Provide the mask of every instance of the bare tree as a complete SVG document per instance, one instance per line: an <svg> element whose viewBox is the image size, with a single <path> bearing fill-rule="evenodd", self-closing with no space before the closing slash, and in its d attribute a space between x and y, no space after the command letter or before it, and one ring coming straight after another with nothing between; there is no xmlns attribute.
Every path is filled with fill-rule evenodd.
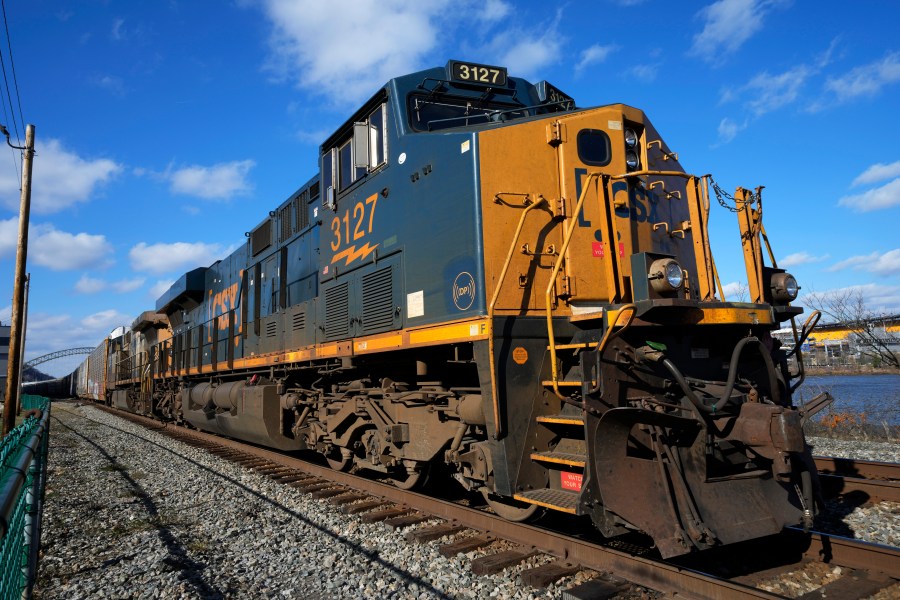
<svg viewBox="0 0 900 600"><path fill-rule="evenodd" d="M890 348L900 343L900 336L892 332L888 332L885 326L885 315L876 313L867 308L862 291L858 289L844 289L825 292L808 294L803 298L806 304L819 311L836 325L843 326L855 335L857 345L861 352L881 361L882 365L900 369L900 357Z"/></svg>

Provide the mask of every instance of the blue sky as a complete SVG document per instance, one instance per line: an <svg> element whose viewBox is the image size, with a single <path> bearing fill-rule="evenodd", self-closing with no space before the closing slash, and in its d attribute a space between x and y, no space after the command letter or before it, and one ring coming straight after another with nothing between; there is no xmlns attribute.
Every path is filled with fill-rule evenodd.
<svg viewBox="0 0 900 600"><path fill-rule="evenodd" d="M900 312L900 149L900 44L896 37L900 4L884 1L721 0L716 2L674 2L659 0L598 0L557 3L492 0L338 0L145 1L31 1L5 3L24 121L36 124L37 141L28 269L32 276L26 359L68 347L92 345L154 304L158 295L185 270L209 264L245 240L243 234L315 172L317 147L353 109L392 76L458 59L507 66L511 75L548 80L586 106L623 102L644 110L690 172L711 173L723 188L764 186L764 220L780 266L791 269L806 293L859 287L873 310ZM0 322L9 322L19 199L18 152L0 149ZM713 205L711 225L716 260L728 293L745 281L735 216ZM51 363L48 372L68 372L77 361ZM16 138L8 105L1 118Z"/></svg>

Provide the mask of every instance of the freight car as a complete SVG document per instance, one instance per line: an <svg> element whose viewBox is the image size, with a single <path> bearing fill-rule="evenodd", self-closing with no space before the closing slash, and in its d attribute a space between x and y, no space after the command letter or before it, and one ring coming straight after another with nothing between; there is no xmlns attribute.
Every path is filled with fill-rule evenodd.
<svg viewBox="0 0 900 600"><path fill-rule="evenodd" d="M764 263L761 194L738 188L734 200L752 302L724 302L709 243L710 187L725 198L709 176L690 175L642 110L620 104L583 109L552 84L511 77L505 68L452 60L445 66L391 79L321 145L318 173L246 233L247 243L215 264L186 273L125 331L106 340L72 378L80 394L118 407L280 449L318 451L333 468L376 471L406 489L422 483L436 463L507 519L524 520L545 509L589 517L605 536L642 529L665 557L771 534L790 524L811 522L817 495L815 474L792 395L803 375L788 370L787 355L770 333L803 312L790 304L799 289L792 275ZM810 330L809 320L796 334L798 341Z"/></svg>

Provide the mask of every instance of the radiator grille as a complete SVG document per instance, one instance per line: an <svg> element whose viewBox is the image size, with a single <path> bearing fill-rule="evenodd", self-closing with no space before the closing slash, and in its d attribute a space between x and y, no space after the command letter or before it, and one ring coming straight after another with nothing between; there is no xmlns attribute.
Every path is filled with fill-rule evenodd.
<svg viewBox="0 0 900 600"><path fill-rule="evenodd" d="M363 305L362 328L364 333L368 333L388 329L393 325L394 319L393 284L392 277L393 271L390 265L362 277L362 301Z"/></svg>
<svg viewBox="0 0 900 600"><path fill-rule="evenodd" d="M325 291L325 339L331 340L349 337L349 306L348 283L346 282L335 286Z"/></svg>
<svg viewBox="0 0 900 600"><path fill-rule="evenodd" d="M292 320L292 330L295 331L303 330L305 327L306 316L305 312L301 312L293 313Z"/></svg>
<svg viewBox="0 0 900 600"><path fill-rule="evenodd" d="M294 233L293 222L291 213L292 205L290 204L280 210L279 215L279 219L281 234L280 240L283 242L287 240Z"/></svg>
<svg viewBox="0 0 900 600"><path fill-rule="evenodd" d="M255 230L251 233L251 251L254 256L258 254L272 244L272 224L271 219L268 219Z"/></svg>
<svg viewBox="0 0 900 600"><path fill-rule="evenodd" d="M269 338L276 337L278 332L278 323L274 320L273 320L266 323L266 337Z"/></svg>
<svg viewBox="0 0 900 600"><path fill-rule="evenodd" d="M301 231L309 225L308 205L309 195L307 191L303 191L295 200L296 231Z"/></svg>

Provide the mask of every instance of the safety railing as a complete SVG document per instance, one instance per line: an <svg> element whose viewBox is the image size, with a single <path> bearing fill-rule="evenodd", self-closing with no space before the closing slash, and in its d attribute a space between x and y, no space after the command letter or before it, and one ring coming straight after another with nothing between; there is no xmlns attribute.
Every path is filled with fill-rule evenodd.
<svg viewBox="0 0 900 600"><path fill-rule="evenodd" d="M16 598L29 598L36 578L48 450L50 402L44 397L24 394L21 398L22 409L36 412L26 416L24 422L10 432L0 443L0 600Z"/></svg>
<svg viewBox="0 0 900 600"><path fill-rule="evenodd" d="M623 200L614 200L615 195L610 186L611 182L637 177L655 178L650 187L668 177L677 177L686 180L687 203L690 221L681 224L680 232L683 239L687 230L692 230L692 247L696 264L695 283L700 301L715 300L715 282L721 287L715 265L710 252L707 225L709 211L708 174L701 177L678 171L654 171L646 170L617 175L610 175L600 172L589 172L582 185L582 191L570 216L559 253L550 274L545 292L545 304L551 372L551 378L547 383L561 400L567 397L559 391L562 385L581 386L580 382L561 382L557 359L557 346L554 333L552 295L580 216L591 189L595 188L600 210L600 229L604 239L609 240L609 260L605 261L605 281L611 283L609 297L610 304L619 304L626 295L624 257L619 255L614 246L618 233L615 210L626 206ZM600 352L613 337L630 326L636 314L636 307L632 304L625 304L612 312L615 316L608 322L608 327L597 347ZM667 192L667 198L681 198L680 192ZM628 318L620 325L620 318L624 314ZM669 230L669 224L664 222L652 226L665 225ZM612 332L618 328L618 333Z"/></svg>

